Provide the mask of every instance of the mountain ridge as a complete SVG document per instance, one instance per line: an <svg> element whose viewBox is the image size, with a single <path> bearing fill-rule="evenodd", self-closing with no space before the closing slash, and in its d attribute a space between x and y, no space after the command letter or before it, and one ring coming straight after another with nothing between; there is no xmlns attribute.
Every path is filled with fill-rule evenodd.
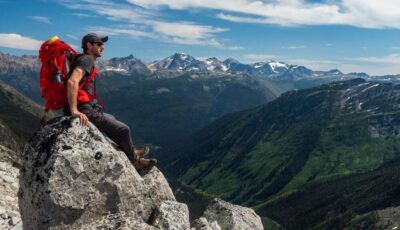
<svg viewBox="0 0 400 230"><path fill-rule="evenodd" d="M181 146L171 152L170 164L166 170L185 184L195 187L207 193L218 195L228 200L249 205L253 205L295 190L313 181L323 180L338 175L344 175L372 170L378 167L383 163L400 155L396 150L400 143L397 137L400 135L400 124L398 103L400 102L400 86L366 81L361 78L347 81L336 82L308 89L286 92L273 101L249 110L229 114L218 119L195 134Z"/></svg>
<svg viewBox="0 0 400 230"><path fill-rule="evenodd" d="M125 57L114 57L108 60L98 60L97 64L100 70L104 72L117 72L125 74L131 74L150 77L151 78L175 77L179 75L175 72L192 72L208 74L246 74L273 80L288 81L325 79L336 80L343 80L355 78L363 78L367 80L375 80L385 82L399 82L400 75L371 76L365 73L342 73L340 70L334 69L326 71L314 71L304 66L294 65L272 60L245 64L233 58L228 58L222 61L214 57L208 58L203 61L199 60L188 54L184 53L176 53L158 61L154 61L147 63L131 54ZM40 63L36 56L25 55L21 56L16 56L5 54L0 52L0 74L23 73L31 74L39 71Z"/></svg>

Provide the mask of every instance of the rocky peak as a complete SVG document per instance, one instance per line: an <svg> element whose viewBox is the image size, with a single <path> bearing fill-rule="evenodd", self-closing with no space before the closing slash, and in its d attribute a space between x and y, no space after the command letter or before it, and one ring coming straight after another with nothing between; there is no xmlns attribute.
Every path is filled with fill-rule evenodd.
<svg viewBox="0 0 400 230"><path fill-rule="evenodd" d="M101 71L110 71L124 73L135 74L144 75L148 75L152 72L151 71L143 61L135 57L132 54L126 57L117 58L115 57L107 61L102 61L98 62L98 66Z"/></svg>
<svg viewBox="0 0 400 230"><path fill-rule="evenodd" d="M240 63L238 60L231 58L227 58L223 63L227 68L228 72L235 73L241 73L252 74L258 71L251 65L245 64Z"/></svg>
<svg viewBox="0 0 400 230"><path fill-rule="evenodd" d="M228 58L222 62L229 67L229 65L235 63L235 64L239 64L240 62L238 60L231 58Z"/></svg>
<svg viewBox="0 0 400 230"><path fill-rule="evenodd" d="M224 63L215 57L213 57L205 60L205 61L207 65L207 69L210 71L223 71L223 72L227 71L228 68L227 67Z"/></svg>
<svg viewBox="0 0 400 230"><path fill-rule="evenodd" d="M265 62L257 62L252 65L257 71L259 73L263 75L267 75L276 73L270 64Z"/></svg>
<svg viewBox="0 0 400 230"><path fill-rule="evenodd" d="M40 62L38 58L35 56L26 55L20 56L14 56L7 54L1 53L0 51L0 74L5 73L27 73L38 72L40 66Z"/></svg>
<svg viewBox="0 0 400 230"><path fill-rule="evenodd" d="M327 72L329 74L340 75L344 74L339 70L337 69L333 69Z"/></svg>
<svg viewBox="0 0 400 230"><path fill-rule="evenodd" d="M147 171L137 172L122 152L117 150L112 142L103 136L99 130L91 124L81 127L77 119L73 120L69 117L54 118L33 136L27 146L22 158L22 166L20 176L19 205L24 226L29 226L29 229L174 229L190 229L189 214L186 204L177 202L163 174L156 168ZM248 209L238 206L221 205L225 211L219 212L220 208L215 209L215 201L204 215L204 219L221 229L244 229L239 226L251 226L243 224L237 224L238 221L254 222L254 229L262 229L261 221L259 217ZM192 229L200 229L194 223Z"/></svg>
<svg viewBox="0 0 400 230"><path fill-rule="evenodd" d="M204 62L200 61L189 55L185 53L176 53L171 56L163 59L160 61L154 62L150 64L149 63L149 68L154 71L172 70L177 71L207 71L207 66Z"/></svg>

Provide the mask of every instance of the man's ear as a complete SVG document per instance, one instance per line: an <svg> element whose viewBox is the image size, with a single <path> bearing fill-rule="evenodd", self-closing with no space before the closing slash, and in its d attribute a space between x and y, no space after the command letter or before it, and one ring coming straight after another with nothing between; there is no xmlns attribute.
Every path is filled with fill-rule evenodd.
<svg viewBox="0 0 400 230"><path fill-rule="evenodd" d="M89 42L87 42L86 45L87 49L90 49L93 45Z"/></svg>

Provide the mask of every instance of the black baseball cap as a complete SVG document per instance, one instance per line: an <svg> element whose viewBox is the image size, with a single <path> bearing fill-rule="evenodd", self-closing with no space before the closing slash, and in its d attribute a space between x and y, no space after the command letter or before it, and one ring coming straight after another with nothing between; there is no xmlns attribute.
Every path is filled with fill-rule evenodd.
<svg viewBox="0 0 400 230"><path fill-rule="evenodd" d="M84 48L87 42L94 43L96 42L103 43L108 41L108 36L100 36L95 33L87 33L82 39L82 48Z"/></svg>

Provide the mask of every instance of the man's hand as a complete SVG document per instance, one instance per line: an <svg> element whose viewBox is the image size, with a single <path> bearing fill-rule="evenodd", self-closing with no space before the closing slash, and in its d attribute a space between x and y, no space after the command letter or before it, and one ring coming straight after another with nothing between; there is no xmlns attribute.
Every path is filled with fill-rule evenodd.
<svg viewBox="0 0 400 230"><path fill-rule="evenodd" d="M85 126L87 125L89 120L87 116L85 114L78 111L71 111L71 114L73 118L79 117L80 123L81 125L85 125Z"/></svg>
<svg viewBox="0 0 400 230"><path fill-rule="evenodd" d="M69 105L71 112L72 117L74 118L79 117L81 125L87 125L88 123L88 119L86 115L78 111L77 106L77 96L79 88L79 83L82 79L84 75L84 71L80 68L78 67L73 70L73 71L67 83L67 93Z"/></svg>

